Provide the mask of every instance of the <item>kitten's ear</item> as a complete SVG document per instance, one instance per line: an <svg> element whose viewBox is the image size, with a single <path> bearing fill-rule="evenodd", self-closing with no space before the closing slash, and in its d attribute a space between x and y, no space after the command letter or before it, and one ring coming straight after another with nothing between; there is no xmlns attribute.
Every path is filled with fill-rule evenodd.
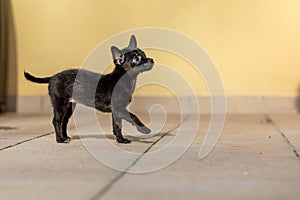
<svg viewBox="0 0 300 200"><path fill-rule="evenodd" d="M114 63L116 64L114 65L121 65L124 59L124 55L122 55L122 51L117 48L118 47L112 46L111 49L111 51Z"/></svg>
<svg viewBox="0 0 300 200"><path fill-rule="evenodd" d="M120 51L117 47L113 46L111 47L111 51L113 59L114 60L116 60L121 58L121 52L122 54L121 49Z"/></svg>
<svg viewBox="0 0 300 200"><path fill-rule="evenodd" d="M130 41L128 47L137 48L137 41L134 35L132 35L130 39Z"/></svg>

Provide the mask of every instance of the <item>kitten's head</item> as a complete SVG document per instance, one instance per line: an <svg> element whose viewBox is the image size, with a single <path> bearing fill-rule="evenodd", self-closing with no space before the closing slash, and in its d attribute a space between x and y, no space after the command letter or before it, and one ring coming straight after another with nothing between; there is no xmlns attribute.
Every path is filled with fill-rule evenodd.
<svg viewBox="0 0 300 200"><path fill-rule="evenodd" d="M152 58L148 58L145 54L141 49L137 48L137 43L136 39L134 35L132 35L130 39L129 46L121 50L114 46L111 47L111 50L114 63L116 67L118 67L123 68L126 72L134 74L137 74L142 72L151 70L154 64L154 62Z"/></svg>

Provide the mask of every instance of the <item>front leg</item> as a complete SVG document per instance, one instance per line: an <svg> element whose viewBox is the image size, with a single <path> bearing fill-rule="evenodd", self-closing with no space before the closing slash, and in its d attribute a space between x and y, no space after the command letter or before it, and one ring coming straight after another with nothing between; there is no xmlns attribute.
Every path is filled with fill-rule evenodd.
<svg viewBox="0 0 300 200"><path fill-rule="evenodd" d="M129 111L130 117L133 120L134 124L132 125L136 126L137 130L140 132L145 134L149 134L151 131L150 129L143 124L137 116L130 112Z"/></svg>
<svg viewBox="0 0 300 200"><path fill-rule="evenodd" d="M132 113L125 109L121 113L120 111L115 115L120 116L118 117L127 121L137 128L138 131L142 133L147 134L151 132L151 130L144 125L136 115Z"/></svg>
<svg viewBox="0 0 300 200"><path fill-rule="evenodd" d="M112 113L112 118L113 132L116 137L117 142L120 143L128 143L132 142L130 140L123 137L122 134L122 119L117 116L114 116Z"/></svg>

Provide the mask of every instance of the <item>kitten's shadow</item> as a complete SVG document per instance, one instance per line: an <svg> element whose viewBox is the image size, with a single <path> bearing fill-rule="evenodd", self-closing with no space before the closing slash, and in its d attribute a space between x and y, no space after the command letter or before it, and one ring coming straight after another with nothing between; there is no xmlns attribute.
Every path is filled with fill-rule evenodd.
<svg viewBox="0 0 300 200"><path fill-rule="evenodd" d="M101 134L91 134L89 135L84 135L78 136L80 135L73 136L72 135L71 140L91 139L106 139L115 140L115 136L110 134L105 134L99 135ZM127 138L134 142L147 143L152 143L156 140L152 141L146 140L149 138L140 138L132 136L126 136L126 138ZM160 132L156 134L152 136L154 137L148 137L151 139L163 137L167 136L171 136L172 134L169 132Z"/></svg>

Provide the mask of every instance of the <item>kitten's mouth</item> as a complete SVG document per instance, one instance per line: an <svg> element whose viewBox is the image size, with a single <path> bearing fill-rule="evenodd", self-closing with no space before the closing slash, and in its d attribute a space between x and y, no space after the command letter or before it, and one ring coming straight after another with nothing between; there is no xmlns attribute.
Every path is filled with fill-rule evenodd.
<svg viewBox="0 0 300 200"><path fill-rule="evenodd" d="M141 68L141 72L148 71L152 69L154 65L154 63L152 62L147 62L139 66Z"/></svg>
<svg viewBox="0 0 300 200"><path fill-rule="evenodd" d="M148 71L152 69L154 65L154 62L152 58L148 58L145 63L144 63L141 65L139 66L143 69L142 73L144 71Z"/></svg>

